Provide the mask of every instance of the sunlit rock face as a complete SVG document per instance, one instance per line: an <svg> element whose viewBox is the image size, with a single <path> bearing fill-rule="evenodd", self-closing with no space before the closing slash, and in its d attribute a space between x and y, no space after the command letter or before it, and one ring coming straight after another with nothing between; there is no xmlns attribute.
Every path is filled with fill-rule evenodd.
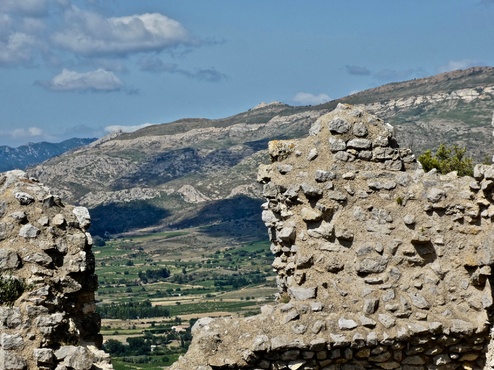
<svg viewBox="0 0 494 370"><path fill-rule="evenodd" d="M90 217L87 209L65 204L47 188L21 171L11 171L0 175L0 369L10 370L29 369L88 369L111 369L109 356L101 350L100 319L96 311L94 292L97 287L97 277L94 273L95 261L91 250L92 240L88 232Z"/></svg>
<svg viewBox="0 0 494 370"><path fill-rule="evenodd" d="M276 304L264 307L259 315L242 319L224 318L199 320L193 329L193 342L188 353L173 366L172 370L256 369L483 369L487 361L492 304L491 269L494 259L493 206L494 166L476 166L475 178L424 172L409 149L400 148L393 136L393 127L357 107L340 104L335 110L318 118L305 139L269 142L269 153L272 163L259 168L258 181L264 184L264 203L261 216L267 227L274 259L272 266L276 271L279 296Z"/></svg>

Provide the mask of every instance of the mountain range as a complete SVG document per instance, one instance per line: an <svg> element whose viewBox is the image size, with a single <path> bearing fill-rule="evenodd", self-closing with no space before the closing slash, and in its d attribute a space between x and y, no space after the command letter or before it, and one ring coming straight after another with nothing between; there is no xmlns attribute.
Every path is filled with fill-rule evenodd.
<svg viewBox="0 0 494 370"><path fill-rule="evenodd" d="M245 112L222 119L184 119L169 123L150 126L134 132L114 134L48 160L30 169L29 174L40 179L69 202L89 207L93 220L92 233L96 235L118 235L189 229L193 228L209 236L234 240L252 240L265 239L265 229L260 219L260 186L255 182L258 164L268 162L267 145L269 140L306 137L310 127L319 117L335 108L339 102L361 106L394 126L397 139L401 146L410 148L417 154L443 143L463 145L477 162L490 159L494 153L492 142L492 120L494 108L494 67L476 67L421 79L389 84L361 92L317 106L290 106L277 102L267 104L263 103Z"/></svg>
<svg viewBox="0 0 494 370"><path fill-rule="evenodd" d="M95 138L73 138L57 143L42 142L36 143L30 143L14 148L7 146L0 146L0 172L2 172L14 169L23 169L41 163L46 160L78 147L84 146L96 140Z"/></svg>

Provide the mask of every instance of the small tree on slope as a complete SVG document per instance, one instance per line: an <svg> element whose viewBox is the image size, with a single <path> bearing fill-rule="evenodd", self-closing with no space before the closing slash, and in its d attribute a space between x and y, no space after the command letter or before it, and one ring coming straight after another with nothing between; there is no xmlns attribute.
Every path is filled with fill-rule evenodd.
<svg viewBox="0 0 494 370"><path fill-rule="evenodd" d="M427 172L435 168L442 174L446 174L453 171L457 171L459 176L473 176L473 162L472 158L465 155L466 151L466 148L455 145L448 147L441 143L440 145L434 154L429 150L425 151L422 155L419 156L418 160L422 165L424 170Z"/></svg>

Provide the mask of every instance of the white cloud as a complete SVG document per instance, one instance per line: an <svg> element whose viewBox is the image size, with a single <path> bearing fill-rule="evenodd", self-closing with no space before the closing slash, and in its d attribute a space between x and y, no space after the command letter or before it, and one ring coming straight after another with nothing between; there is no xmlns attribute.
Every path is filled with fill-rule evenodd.
<svg viewBox="0 0 494 370"><path fill-rule="evenodd" d="M155 125L151 123L143 123L145 124L135 125L131 125L127 126L123 125L114 125L108 126L104 128L105 131L110 133L120 131L128 133L133 132L140 129L153 125Z"/></svg>
<svg viewBox="0 0 494 370"><path fill-rule="evenodd" d="M7 37L0 38L0 65L6 65L4 66L14 65L18 63L29 63L32 59L32 48L35 43L35 41L33 37L21 32L13 32L6 36Z"/></svg>
<svg viewBox="0 0 494 370"><path fill-rule="evenodd" d="M31 138L35 138L43 136L44 134L43 130L41 128L32 126L34 127L32 127L26 128L28 129L22 128L16 129L11 132L11 136L16 139L23 138L27 138L27 139Z"/></svg>
<svg viewBox="0 0 494 370"><path fill-rule="evenodd" d="M80 55L89 57L96 56L124 56L131 53L140 52L160 51L168 47L172 47L190 42L191 40L186 30L179 22L159 13L150 13L120 17L106 18L97 13L78 9L74 7L66 13L66 28L54 34L52 40L58 47Z"/></svg>
<svg viewBox="0 0 494 370"><path fill-rule="evenodd" d="M443 65L438 68L438 72L441 73L448 72L456 70L469 68L478 65L478 62L474 60L470 59L465 59L463 60L454 60L450 61L444 65Z"/></svg>
<svg viewBox="0 0 494 370"><path fill-rule="evenodd" d="M302 105L315 105L324 103L330 101L331 99L327 94L321 93L317 95L316 95L309 93L303 92L299 92L291 99L295 102Z"/></svg>
<svg viewBox="0 0 494 370"><path fill-rule="evenodd" d="M82 73L65 69L50 81L38 81L37 84L47 89L54 91L74 91L83 92L87 91L98 92L105 92L121 90L124 84L114 73L103 69Z"/></svg>

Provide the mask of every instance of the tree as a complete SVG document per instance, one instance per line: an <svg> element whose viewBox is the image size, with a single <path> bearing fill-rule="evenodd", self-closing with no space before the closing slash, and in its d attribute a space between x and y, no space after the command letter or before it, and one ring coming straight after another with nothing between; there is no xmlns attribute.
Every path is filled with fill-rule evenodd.
<svg viewBox="0 0 494 370"><path fill-rule="evenodd" d="M118 356L125 354L126 350L126 346L119 341L112 339L107 340L104 345L105 350L111 354L111 355Z"/></svg>
<svg viewBox="0 0 494 370"><path fill-rule="evenodd" d="M455 144L449 148L443 144L440 144L434 155L430 150L425 151L422 155L419 156L418 160L422 165L423 169L427 172L435 168L442 174L446 174L453 171L457 171L458 176L473 176L473 159L465 155L466 153L466 149Z"/></svg>

